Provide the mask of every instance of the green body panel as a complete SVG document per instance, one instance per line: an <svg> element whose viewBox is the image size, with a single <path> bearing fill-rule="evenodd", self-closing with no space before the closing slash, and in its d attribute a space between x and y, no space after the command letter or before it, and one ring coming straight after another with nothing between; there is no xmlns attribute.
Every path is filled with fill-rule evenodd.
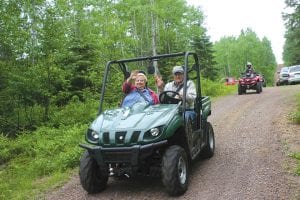
<svg viewBox="0 0 300 200"><path fill-rule="evenodd" d="M208 117L211 113L211 101L209 96L205 96L203 97L202 98L202 117L203 119L207 119Z"/></svg>

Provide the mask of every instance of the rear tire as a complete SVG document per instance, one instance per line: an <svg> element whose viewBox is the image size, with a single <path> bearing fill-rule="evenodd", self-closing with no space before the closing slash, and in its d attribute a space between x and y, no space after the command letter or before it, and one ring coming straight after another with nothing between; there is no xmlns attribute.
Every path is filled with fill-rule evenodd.
<svg viewBox="0 0 300 200"><path fill-rule="evenodd" d="M206 122L205 134L207 138L206 145L204 149L202 150L202 154L204 158L209 158L213 157L215 149L215 142L214 131L212 126L210 122Z"/></svg>
<svg viewBox="0 0 300 200"><path fill-rule="evenodd" d="M261 91L261 87L259 83L257 83L256 86L256 93L260 93Z"/></svg>
<svg viewBox="0 0 300 200"><path fill-rule="evenodd" d="M82 155L80 162L80 167L79 171L80 181L83 188L89 193L94 194L92 193L97 193L102 191L106 188L108 179L108 172L106 169L105 165L101 166L98 165L95 159L91 157L87 151Z"/></svg>
<svg viewBox="0 0 300 200"><path fill-rule="evenodd" d="M170 196L177 196L181 195L186 192L188 185L189 172L188 165L188 161L187 156L185 151L182 147L175 145L174 146L170 146L165 152L163 156L162 165L162 181L167 191Z"/></svg>

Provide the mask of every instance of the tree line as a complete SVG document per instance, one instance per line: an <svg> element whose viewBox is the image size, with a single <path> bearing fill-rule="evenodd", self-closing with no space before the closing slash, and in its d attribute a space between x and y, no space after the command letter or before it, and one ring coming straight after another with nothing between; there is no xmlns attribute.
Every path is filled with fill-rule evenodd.
<svg viewBox="0 0 300 200"><path fill-rule="evenodd" d="M300 64L300 2L297 0L285 0L286 7L291 11L288 12L283 14L283 18L285 21L286 30L285 35L285 40L283 52L283 58L285 65L285 66L298 65Z"/></svg>
<svg viewBox="0 0 300 200"><path fill-rule="evenodd" d="M199 55L203 78L216 81L227 75L233 75L237 76L249 59L263 73L270 77L276 63L271 47L270 41L264 37L261 41L251 29L243 30L238 38L226 37L215 43L211 42L204 25L204 15L200 7L189 6L185 0L91 0L87 1L67 0L54 0L16 1L2 0L0 4L0 119L0 131L3 135L14 136L25 130L33 131L39 126L48 125L57 127L63 124L74 123L78 120L83 120L83 116L76 115L74 111L79 108L83 110L97 101L104 67L107 61L124 58L187 51L195 51ZM85 119L88 123L90 115L86 114Z"/></svg>

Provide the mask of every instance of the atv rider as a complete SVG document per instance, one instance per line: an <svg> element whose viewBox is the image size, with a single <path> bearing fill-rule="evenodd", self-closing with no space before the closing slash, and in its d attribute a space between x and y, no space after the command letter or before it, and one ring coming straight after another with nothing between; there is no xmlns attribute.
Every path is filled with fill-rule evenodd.
<svg viewBox="0 0 300 200"><path fill-rule="evenodd" d="M251 74L256 72L254 70L251 62L247 62L246 69L245 73L247 74Z"/></svg>

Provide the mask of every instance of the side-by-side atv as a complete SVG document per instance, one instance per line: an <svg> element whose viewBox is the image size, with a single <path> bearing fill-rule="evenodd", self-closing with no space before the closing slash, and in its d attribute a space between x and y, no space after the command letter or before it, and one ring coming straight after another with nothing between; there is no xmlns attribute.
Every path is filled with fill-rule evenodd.
<svg viewBox="0 0 300 200"><path fill-rule="evenodd" d="M262 76L258 75L260 74L252 73L241 73L241 77L239 78L238 85L238 94L240 95L244 93L246 93L247 90L255 90L257 94L262 92L263 80Z"/></svg>
<svg viewBox="0 0 300 200"><path fill-rule="evenodd" d="M214 131L212 125L208 122L208 118L211 113L211 102L209 97L201 95L200 67L197 55L191 52L181 52L183 53L166 54L149 57L143 57L113 61L109 61L106 65L103 79L99 109L99 113L88 129L86 135L86 144L79 144L85 150L80 161L80 181L83 188L89 193L98 193L106 188L109 177L128 178L139 176L153 176L160 177L169 195L176 196L183 194L188 189L191 162L199 156L209 158L214 155L215 145ZM177 92L167 91L161 92L159 96L160 104L150 105L146 103L138 103L131 107L119 107L122 97L121 84L127 78L131 71L135 69L144 70L148 78L148 87L155 91L154 75L160 75L166 83L171 80L172 66L182 64L184 71L184 77L183 96L181 100L175 99ZM187 82L188 78L195 82L197 93L193 111L196 115L195 119L188 118L184 115L188 109L186 105Z"/></svg>

